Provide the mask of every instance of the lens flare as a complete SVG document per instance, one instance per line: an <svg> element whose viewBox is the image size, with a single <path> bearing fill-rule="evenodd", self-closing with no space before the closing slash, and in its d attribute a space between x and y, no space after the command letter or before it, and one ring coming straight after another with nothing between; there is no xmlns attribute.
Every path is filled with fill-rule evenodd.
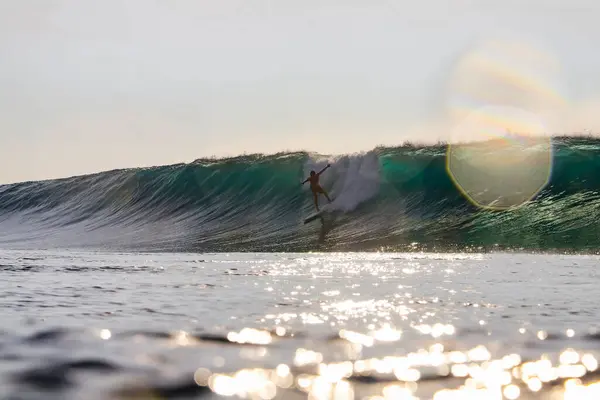
<svg viewBox="0 0 600 400"><path fill-rule="evenodd" d="M489 106L508 106L535 114L552 125L553 116L567 108L568 104L562 85L560 62L551 52L529 43L523 37L513 40L500 39L483 41L465 53L456 64L449 79L447 103L449 113L456 123L461 121L474 111ZM509 125L514 122L507 116L499 121Z"/></svg>
<svg viewBox="0 0 600 400"><path fill-rule="evenodd" d="M487 141L448 145L447 157L447 171L457 187L466 198L477 206L492 209L506 209L521 206L535 197L545 186L550 178L552 162L552 149L550 137L517 134L513 134L509 131L502 132L503 128L499 122L507 115L511 113L513 121L518 121L520 127L529 132L542 133L544 128L532 115L505 107L486 107L485 109L473 113L456 129L466 135L486 137Z"/></svg>
<svg viewBox="0 0 600 400"><path fill-rule="evenodd" d="M560 89L560 64L552 55L524 42L495 40L486 42L470 51L458 62L448 85L448 111L452 126L447 154L447 172L460 192L474 205L488 209L507 209L521 206L535 197L547 185L552 169L552 151L551 134L557 122L556 118L566 109L568 104Z"/></svg>

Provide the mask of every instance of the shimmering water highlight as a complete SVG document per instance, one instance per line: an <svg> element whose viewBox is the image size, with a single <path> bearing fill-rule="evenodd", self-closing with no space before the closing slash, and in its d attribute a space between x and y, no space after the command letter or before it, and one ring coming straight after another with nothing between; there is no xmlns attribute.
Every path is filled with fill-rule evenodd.
<svg viewBox="0 0 600 400"><path fill-rule="evenodd" d="M5 328L0 338L0 397L75 399L203 398L300 399L587 399L598 395L598 319L596 283L598 256L430 253L235 254L183 254L28 251L2 251L0 257L3 272L0 320Z"/></svg>

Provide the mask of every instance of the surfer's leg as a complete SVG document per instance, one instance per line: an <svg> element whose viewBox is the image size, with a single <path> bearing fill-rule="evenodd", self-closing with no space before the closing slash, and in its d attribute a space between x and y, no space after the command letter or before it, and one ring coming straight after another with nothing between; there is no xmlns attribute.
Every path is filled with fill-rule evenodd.
<svg viewBox="0 0 600 400"><path fill-rule="evenodd" d="M320 186L319 187L319 192L323 194L324 194L324 195L327 199L330 204L331 200L329 197L327 192Z"/></svg>
<svg viewBox="0 0 600 400"><path fill-rule="evenodd" d="M314 202L316 210L319 211L318 202L318 194L315 190L313 193Z"/></svg>

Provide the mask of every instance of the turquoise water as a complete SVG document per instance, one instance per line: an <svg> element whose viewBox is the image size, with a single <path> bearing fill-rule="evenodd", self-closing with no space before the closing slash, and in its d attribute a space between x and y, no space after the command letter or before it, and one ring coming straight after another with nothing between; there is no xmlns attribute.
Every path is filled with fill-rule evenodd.
<svg viewBox="0 0 600 400"><path fill-rule="evenodd" d="M268 156L242 156L230 159L198 160L194 163L141 169L118 170L71 178L0 186L0 246L7 248L71 248L170 251L402 251L464 251L510 249L514 250L595 252L600 243L600 227L597 216L600 184L600 140L585 138L554 138L548 171L541 167L529 174L547 174L549 179L532 201L519 208L499 212L474 206L459 189L447 170L447 146L407 146L396 148L380 148L363 154L331 156L303 153L284 153ZM309 171L324 166L329 161L333 166L322 177L323 186L334 196L334 210L322 221L304 225L301 221L313 211L312 199L307 187L299 184ZM505 177L474 163L466 173L479 178L486 186L481 191L500 198L509 191ZM488 166L500 160L505 168L514 162L497 148L487 156ZM543 159L543 151L519 146L519 154L533 154L531 159ZM509 173L528 168L515 163Z"/></svg>

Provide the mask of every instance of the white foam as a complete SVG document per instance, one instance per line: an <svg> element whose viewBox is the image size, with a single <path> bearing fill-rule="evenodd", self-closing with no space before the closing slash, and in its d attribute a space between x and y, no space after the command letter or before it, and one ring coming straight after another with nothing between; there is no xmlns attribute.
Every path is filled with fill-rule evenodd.
<svg viewBox="0 0 600 400"><path fill-rule="evenodd" d="M380 186L380 177L378 156L373 152L363 154L349 155L331 159L309 159L304 166L305 176L308 176L311 170L319 171L325 167L329 161L331 167L321 175L320 182L321 186L328 192L330 197L334 199L325 209L347 212L354 210L360 204L376 196ZM319 198L319 204L324 205L328 203L322 194Z"/></svg>

